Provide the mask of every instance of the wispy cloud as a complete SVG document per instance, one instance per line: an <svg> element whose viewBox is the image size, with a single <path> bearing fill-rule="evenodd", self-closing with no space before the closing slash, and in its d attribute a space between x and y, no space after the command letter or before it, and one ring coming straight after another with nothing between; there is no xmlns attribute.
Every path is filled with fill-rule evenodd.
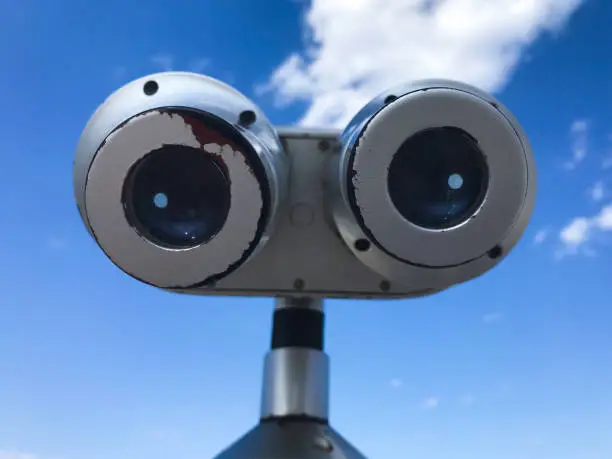
<svg viewBox="0 0 612 459"><path fill-rule="evenodd" d="M183 70L196 73L201 73L209 67L210 63L210 59L203 57L198 57L188 60L187 64L181 64L171 53L158 53L150 58L151 63L161 71Z"/></svg>
<svg viewBox="0 0 612 459"><path fill-rule="evenodd" d="M560 30L584 1L580 0L546 0L518 2L514 0L433 1L429 0L385 0L383 9L376 1L316 0L309 3L305 18L307 43L304 49L290 54L275 70L264 87L284 103L303 99L309 105L300 123L311 126L342 126L375 94L399 83L425 78L452 78L476 85L487 91L496 91L503 88L533 42L545 34Z"/></svg>
<svg viewBox="0 0 612 459"><path fill-rule="evenodd" d="M191 60L188 65L188 70L195 73L201 73L208 67L210 63L210 59L206 58L197 58Z"/></svg>
<svg viewBox="0 0 612 459"><path fill-rule="evenodd" d="M603 200L606 195L606 190L603 181L597 181L588 189L588 193L591 199L596 202Z"/></svg>
<svg viewBox="0 0 612 459"><path fill-rule="evenodd" d="M576 247L585 243L588 239L591 226L590 220L584 217L577 217L561 230L560 235L560 239L565 246L572 247L572 246Z"/></svg>
<svg viewBox="0 0 612 459"><path fill-rule="evenodd" d="M472 406L475 402L475 397L471 394L465 394L461 396L460 396L458 401L460 405L468 407L468 406Z"/></svg>
<svg viewBox="0 0 612 459"><path fill-rule="evenodd" d="M565 168L569 170L575 169L585 158L587 154L589 126L589 120L581 119L573 122L570 128L570 135L572 144L571 146L572 158L565 163Z"/></svg>
<svg viewBox="0 0 612 459"><path fill-rule="evenodd" d="M485 314L482 318L483 323L488 324L493 324L501 321L503 317L503 315L499 312L492 312Z"/></svg>
<svg viewBox="0 0 612 459"><path fill-rule="evenodd" d="M533 241L535 245L539 245L545 242L549 236L550 232L548 229L540 229L535 235Z"/></svg>
<svg viewBox="0 0 612 459"><path fill-rule="evenodd" d="M436 409L439 405L440 401L438 397L437 397L432 396L427 398L421 404L422 408L429 410Z"/></svg>
<svg viewBox="0 0 612 459"><path fill-rule="evenodd" d="M402 386L403 386L403 382L401 379L397 378L394 378L390 380L389 384L392 388L397 389Z"/></svg>
<svg viewBox="0 0 612 459"><path fill-rule="evenodd" d="M612 203L601 209L599 213L591 217L577 217L570 221L559 233L559 239L561 246L556 253L556 257L560 259L570 255L580 254L589 255L594 255L594 251L589 244L593 237L596 235L612 231Z"/></svg>
<svg viewBox="0 0 612 459"><path fill-rule="evenodd" d="M0 459L39 459L39 457L38 456L34 454L17 451L11 450L0 450Z"/></svg>
<svg viewBox="0 0 612 459"><path fill-rule="evenodd" d="M151 62L162 71L170 71L174 69L174 57L167 53L159 53L151 57Z"/></svg>

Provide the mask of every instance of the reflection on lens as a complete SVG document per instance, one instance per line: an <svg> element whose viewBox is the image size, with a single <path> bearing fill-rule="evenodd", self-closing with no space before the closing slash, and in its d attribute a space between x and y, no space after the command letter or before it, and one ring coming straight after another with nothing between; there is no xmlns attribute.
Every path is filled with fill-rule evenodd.
<svg viewBox="0 0 612 459"><path fill-rule="evenodd" d="M442 229L455 226L466 220L476 211L483 201L488 185L488 169L486 161L475 140L460 128L444 127L424 130L408 138L397 151L389 167L388 180L388 191L393 204L404 218L416 225L430 229Z"/></svg>
<svg viewBox="0 0 612 459"><path fill-rule="evenodd" d="M211 240L222 228L230 210L230 184L217 158L201 150L185 146L175 145L167 145L148 154L134 167L127 180L124 190L124 201L128 218L142 235L158 245L174 248L186 248L198 245Z"/></svg>
<svg viewBox="0 0 612 459"><path fill-rule="evenodd" d="M453 174L451 175L450 175L448 180L448 184L451 189L456 190L461 188L463 184L463 179L461 175L457 174Z"/></svg>
<svg viewBox="0 0 612 459"><path fill-rule="evenodd" d="M168 199L165 193L157 193L154 197L154 203L157 208L163 208L167 207L168 201Z"/></svg>

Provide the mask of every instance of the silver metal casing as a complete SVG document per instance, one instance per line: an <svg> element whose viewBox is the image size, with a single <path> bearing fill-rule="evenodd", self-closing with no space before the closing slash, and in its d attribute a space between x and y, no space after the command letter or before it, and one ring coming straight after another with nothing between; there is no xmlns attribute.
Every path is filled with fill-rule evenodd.
<svg viewBox="0 0 612 459"><path fill-rule="evenodd" d="M272 422L258 424L235 442L217 455L213 459L365 459L367 458L331 426L312 422Z"/></svg>
<svg viewBox="0 0 612 459"><path fill-rule="evenodd" d="M210 77L186 72L169 72L151 75L130 82L112 94L97 110L86 125L77 147L74 168L74 189L79 212L88 230L106 254L118 267L139 280L161 288L189 288L221 279L242 266L264 246L272 232L277 214L286 195L288 161L277 133L257 106L234 88ZM157 245L141 235L127 219L122 196L123 185L132 166L152 151L165 145L185 145L217 157L225 164L231 185L231 205L225 224L216 236L207 243L184 249L171 249ZM212 143L210 129L205 137L200 134L208 128L192 117L185 116L186 112L212 115L232 129L236 143L223 139Z"/></svg>
<svg viewBox="0 0 612 459"><path fill-rule="evenodd" d="M354 255L373 270L411 289L441 289L477 277L497 265L519 240L527 226L534 206L536 187L536 169L530 144L520 125L507 108L487 93L466 84L445 80L426 80L390 89L373 99L351 121L341 135L341 156L337 167L332 167L331 211L338 231ZM404 141L413 135L426 129L451 126L461 129L474 138L485 157L489 172L488 188L481 205L467 220L453 227L437 230L422 228L403 218L392 202L387 187L387 176L392 159ZM366 250L358 250L357 240L367 240L370 244Z"/></svg>
<svg viewBox="0 0 612 459"><path fill-rule="evenodd" d="M88 231L111 260L134 278L163 289L188 294L247 296L306 296L317 298L409 298L432 294L475 277L497 265L519 240L529 220L535 197L535 168L528 140L511 113L487 93L460 83L435 80L406 85L380 94L358 113L345 130L271 126L262 112L246 97L222 82L197 74L174 72L146 76L121 87L98 108L84 129L78 145L74 167L74 188L78 209ZM128 223L121 192L131 166L160 144L188 145L221 157L230 173L232 203L229 217L220 232L208 242L186 249L170 249L154 244ZM408 222L393 208L387 192L387 169L399 143L422 128L453 125L468 131L477 141L487 157L491 180L483 204L467 222L444 230L425 230ZM232 128L240 142L203 142L198 133L203 129L178 110L211 114ZM356 242L368 240L366 251ZM146 91L153 80L156 91ZM244 113L252 114L246 123Z"/></svg>
<svg viewBox="0 0 612 459"><path fill-rule="evenodd" d="M245 266L213 285L206 285L190 289L172 289L187 294L291 297L332 298L413 298L431 294L437 291L389 281L388 277L373 270L356 258L337 231L330 214L328 189L332 186L327 173L331 164L339 164L339 130L323 130L295 127L278 127L277 130L290 160L289 186L286 204L278 214L278 225L274 235L260 252Z"/></svg>

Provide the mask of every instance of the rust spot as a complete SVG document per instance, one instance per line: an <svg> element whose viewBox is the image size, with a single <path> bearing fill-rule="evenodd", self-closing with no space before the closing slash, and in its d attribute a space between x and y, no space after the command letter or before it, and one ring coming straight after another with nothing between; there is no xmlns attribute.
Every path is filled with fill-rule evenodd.
<svg viewBox="0 0 612 459"><path fill-rule="evenodd" d="M229 145L233 150L234 157L238 154L244 157L247 166L250 173L254 174L248 159L242 151L242 147L233 139L220 133L218 130L209 128L209 127L199 120L186 114L168 111L167 113L171 115L176 115L181 117L185 123L191 127L193 133L200 144L203 145L212 143L220 145ZM224 160L219 156L215 155L219 165L223 170L228 180L230 180L230 176L228 167Z"/></svg>
<svg viewBox="0 0 612 459"><path fill-rule="evenodd" d="M234 140L221 134L216 130L209 128L200 121L190 116L178 113L171 113L169 114L181 116L185 123L191 126L193 132L196 138L202 145L211 143L215 143L221 145L230 145L235 150L240 150L241 148Z"/></svg>

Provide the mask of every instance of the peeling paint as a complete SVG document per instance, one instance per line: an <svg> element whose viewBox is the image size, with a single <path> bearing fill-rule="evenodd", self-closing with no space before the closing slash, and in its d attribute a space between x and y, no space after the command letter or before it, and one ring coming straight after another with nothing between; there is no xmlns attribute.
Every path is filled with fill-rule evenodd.
<svg viewBox="0 0 612 459"><path fill-rule="evenodd" d="M219 131L208 127L202 122L194 117L178 111L164 110L153 110L141 114L125 121L116 127L114 131L103 141L98 150L102 149L113 136L117 132L127 125L148 116L155 115L160 115L170 118L171 120L180 119L191 135L186 138L172 142L168 142L150 149L149 152L169 144L189 146L195 148L203 149L208 153L215 155L219 165L222 169L226 177L231 185L231 175L227 161L228 157L241 157L249 172L253 174L252 168L242 150L241 146L230 137L222 135Z"/></svg>
<svg viewBox="0 0 612 459"><path fill-rule="evenodd" d="M125 271L144 282L159 286L191 286L206 278L223 273L244 257L257 238L265 198L262 185L254 174L244 151L233 138L204 125L198 118L186 116L178 109L173 112L169 110L151 110L128 119L114 130L99 147L99 155L92 170L93 175L89 185L94 202L89 204L91 208L91 224L95 231L99 245L104 248L114 262ZM188 250L163 250L142 238L126 219L123 201L118 207L116 199L122 201L122 187L130 167L151 152L167 145L180 145L198 149L214 157L225 169L230 186L231 201L230 209L224 228L209 242ZM162 262L169 265L180 265L181 269L161 272L154 267ZM131 246L129 251L123 250L127 246Z"/></svg>
<svg viewBox="0 0 612 459"><path fill-rule="evenodd" d="M188 115L181 113L174 113L167 111L172 115L181 117L185 123L191 127L194 135L207 152L219 155L220 152L215 149L206 149L210 145L219 145L231 147L233 156L239 155L244 158L246 166L251 173L254 174L252 168L243 151L241 146L230 137L222 135L219 131L210 128L197 119ZM230 174L227 165L221 156L218 157L222 162L221 166L229 179ZM227 149L222 153L229 154Z"/></svg>

